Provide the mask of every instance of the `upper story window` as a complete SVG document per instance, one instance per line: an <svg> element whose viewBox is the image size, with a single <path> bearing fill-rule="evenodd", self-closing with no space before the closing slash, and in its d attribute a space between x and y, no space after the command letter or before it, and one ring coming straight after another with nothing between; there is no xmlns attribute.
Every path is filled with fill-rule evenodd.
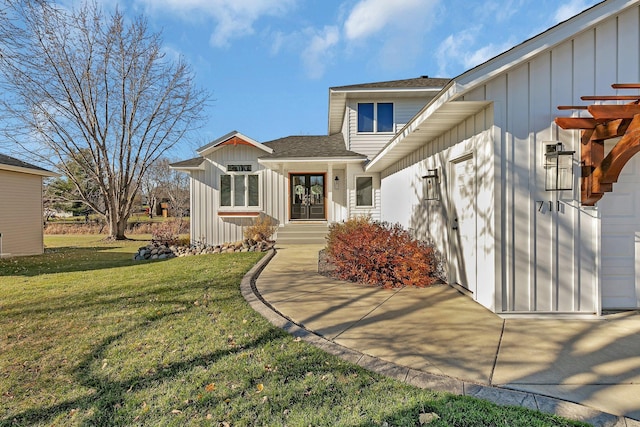
<svg viewBox="0 0 640 427"><path fill-rule="evenodd" d="M394 118L393 103L358 103L358 119L357 128L359 133L374 132L394 132Z"/></svg>
<svg viewBox="0 0 640 427"><path fill-rule="evenodd" d="M259 175L255 173L251 173L253 169L253 165L249 164L231 164L227 165L227 174L220 176L220 205L223 207L258 207L260 203L259 186Z"/></svg>

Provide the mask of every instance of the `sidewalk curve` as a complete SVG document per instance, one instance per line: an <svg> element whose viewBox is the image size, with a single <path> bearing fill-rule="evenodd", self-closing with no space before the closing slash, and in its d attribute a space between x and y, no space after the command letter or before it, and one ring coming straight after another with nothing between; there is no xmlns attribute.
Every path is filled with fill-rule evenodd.
<svg viewBox="0 0 640 427"><path fill-rule="evenodd" d="M631 312L594 320L501 319L446 284L425 289L407 288L391 290L363 286L331 279L317 273L319 245L283 245L263 258L243 279L241 287L244 296L253 308L275 325L329 352L371 370L420 387L481 398L503 405L517 405L582 421L598 426L640 427L640 313Z"/></svg>

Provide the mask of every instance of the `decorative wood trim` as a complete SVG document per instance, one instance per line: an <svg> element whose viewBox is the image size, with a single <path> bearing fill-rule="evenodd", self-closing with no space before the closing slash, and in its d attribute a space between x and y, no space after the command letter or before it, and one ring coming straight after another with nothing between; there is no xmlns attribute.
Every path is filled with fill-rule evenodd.
<svg viewBox="0 0 640 427"><path fill-rule="evenodd" d="M596 120L592 118L575 117L555 117L555 123L563 129L567 130L570 129L594 129L597 124Z"/></svg>
<svg viewBox="0 0 640 427"><path fill-rule="evenodd" d="M618 104L595 104L585 107L592 117L555 117L555 123L563 129L581 129L581 204L589 206L593 206L602 198L605 193L613 191L613 184L617 182L622 169L633 156L640 151L640 96L614 95L604 96L582 96L581 100L607 101L634 100L634 102L622 105ZM640 89L640 83L616 83L611 86L615 89ZM614 138L621 138L605 157L604 141ZM584 110L583 106L558 106L559 110L567 110L571 109Z"/></svg>
<svg viewBox="0 0 640 427"><path fill-rule="evenodd" d="M635 115L640 113L640 105L636 104L626 104L624 105L590 105L588 108L588 112L597 120L601 121L621 119L632 119Z"/></svg>
<svg viewBox="0 0 640 427"><path fill-rule="evenodd" d="M237 211L239 212L231 211L218 211L217 214L221 217L256 217L260 216L261 212L245 212Z"/></svg>

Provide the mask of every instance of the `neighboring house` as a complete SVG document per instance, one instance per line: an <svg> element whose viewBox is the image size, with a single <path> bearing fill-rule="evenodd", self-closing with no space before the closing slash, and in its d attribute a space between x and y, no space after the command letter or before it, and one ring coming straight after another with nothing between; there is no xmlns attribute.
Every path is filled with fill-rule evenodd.
<svg viewBox="0 0 640 427"><path fill-rule="evenodd" d="M42 199L43 189L42 180L46 177L54 177L59 175L6 155L0 154L0 205L0 257L41 254L44 250L43 237L43 203Z"/></svg>
<svg viewBox="0 0 640 427"><path fill-rule="evenodd" d="M247 215L267 214L282 224L309 218L333 222L360 214L403 225L421 239L432 241L444 256L449 282L500 316L545 315L595 316L606 310L640 309L640 158L634 155L640 147L640 78L640 0L606 0L451 80L418 79L331 88L329 94L329 136L292 137L261 144L234 132L198 150L199 158L174 165L192 175L192 237L212 243L237 238ZM630 85L612 87L616 82Z"/></svg>

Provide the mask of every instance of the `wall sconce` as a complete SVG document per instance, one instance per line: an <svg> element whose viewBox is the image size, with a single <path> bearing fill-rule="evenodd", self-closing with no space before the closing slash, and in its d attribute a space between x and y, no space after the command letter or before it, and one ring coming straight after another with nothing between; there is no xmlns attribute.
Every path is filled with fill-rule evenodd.
<svg viewBox="0 0 640 427"><path fill-rule="evenodd" d="M422 177L425 181L425 200L439 200L439 188L438 184L439 182L438 169L428 169L426 175Z"/></svg>
<svg viewBox="0 0 640 427"><path fill-rule="evenodd" d="M545 191L551 191L572 190L574 178L573 175L573 155L576 151L570 151L564 150L562 142L553 142L544 146L545 151L544 166L546 170L545 185Z"/></svg>
<svg viewBox="0 0 640 427"><path fill-rule="evenodd" d="M334 189L337 190L339 189L339 177L337 176L335 176L334 181Z"/></svg>

